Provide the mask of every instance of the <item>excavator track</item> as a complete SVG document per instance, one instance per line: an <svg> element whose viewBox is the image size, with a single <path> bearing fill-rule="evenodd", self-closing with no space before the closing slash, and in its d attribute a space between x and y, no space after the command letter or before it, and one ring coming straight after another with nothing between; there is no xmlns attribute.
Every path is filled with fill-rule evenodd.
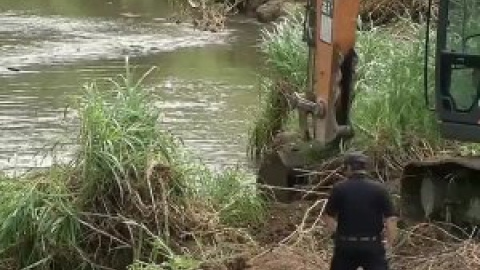
<svg viewBox="0 0 480 270"><path fill-rule="evenodd" d="M401 198L400 202L401 216L414 221L439 221L462 225L480 225L480 157L465 158L456 157L455 158L437 159L411 162L404 167L400 185L400 192Z"/></svg>

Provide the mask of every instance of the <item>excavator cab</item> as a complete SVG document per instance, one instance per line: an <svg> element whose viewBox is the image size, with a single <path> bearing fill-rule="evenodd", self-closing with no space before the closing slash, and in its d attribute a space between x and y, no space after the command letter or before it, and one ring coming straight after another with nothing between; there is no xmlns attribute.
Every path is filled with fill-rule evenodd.
<svg viewBox="0 0 480 270"><path fill-rule="evenodd" d="M437 20L437 28L435 58L435 110L441 135L446 139L475 143L480 141L480 21L478 15L480 11L480 0L439 0L439 16ZM411 220L434 220L467 225L480 225L480 157L452 157L451 158L422 160L412 162L404 166L401 181L401 210L403 216Z"/></svg>
<svg viewBox="0 0 480 270"><path fill-rule="evenodd" d="M480 142L480 21L478 15L480 11L480 0L442 0L439 4L439 15L437 27L436 70L435 74L436 94L436 110L439 121L440 130L444 138L472 142Z"/></svg>

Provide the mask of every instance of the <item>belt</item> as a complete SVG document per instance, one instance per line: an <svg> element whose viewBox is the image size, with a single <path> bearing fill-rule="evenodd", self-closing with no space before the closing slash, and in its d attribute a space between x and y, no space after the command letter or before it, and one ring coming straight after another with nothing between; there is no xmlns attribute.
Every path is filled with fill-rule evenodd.
<svg viewBox="0 0 480 270"><path fill-rule="evenodd" d="M356 242L369 242L376 241L380 238L376 236L367 237L363 237L345 236L339 236L338 239L343 241Z"/></svg>

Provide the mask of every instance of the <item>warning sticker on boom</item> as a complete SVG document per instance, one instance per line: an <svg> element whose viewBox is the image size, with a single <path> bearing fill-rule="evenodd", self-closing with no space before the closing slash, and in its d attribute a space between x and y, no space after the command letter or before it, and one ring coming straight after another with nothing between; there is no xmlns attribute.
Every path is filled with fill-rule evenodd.
<svg viewBox="0 0 480 270"><path fill-rule="evenodd" d="M321 23L320 39L323 41L327 43L331 43L332 41L332 20L330 17L323 15L322 14Z"/></svg>
<svg viewBox="0 0 480 270"><path fill-rule="evenodd" d="M327 43L331 43L332 41L332 29L333 7L333 0L323 0L322 5L320 35L320 39L325 42Z"/></svg>

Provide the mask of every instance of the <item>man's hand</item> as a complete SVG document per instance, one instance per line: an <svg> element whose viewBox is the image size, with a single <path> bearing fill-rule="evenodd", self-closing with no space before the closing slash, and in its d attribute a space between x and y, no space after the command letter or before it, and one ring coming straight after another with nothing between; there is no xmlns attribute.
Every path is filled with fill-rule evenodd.
<svg viewBox="0 0 480 270"><path fill-rule="evenodd" d="M334 234L336 231L337 227L337 223L335 219L335 218L332 217L328 215L324 215L324 221L326 224L328 231L332 234Z"/></svg>
<svg viewBox="0 0 480 270"><path fill-rule="evenodd" d="M397 221L396 217L390 217L386 219L385 224L385 234L388 245L393 246L394 241L395 242L397 235Z"/></svg>
<svg viewBox="0 0 480 270"><path fill-rule="evenodd" d="M393 254L393 245L387 241L385 240L382 241L382 242L384 246L386 258L390 258Z"/></svg>

